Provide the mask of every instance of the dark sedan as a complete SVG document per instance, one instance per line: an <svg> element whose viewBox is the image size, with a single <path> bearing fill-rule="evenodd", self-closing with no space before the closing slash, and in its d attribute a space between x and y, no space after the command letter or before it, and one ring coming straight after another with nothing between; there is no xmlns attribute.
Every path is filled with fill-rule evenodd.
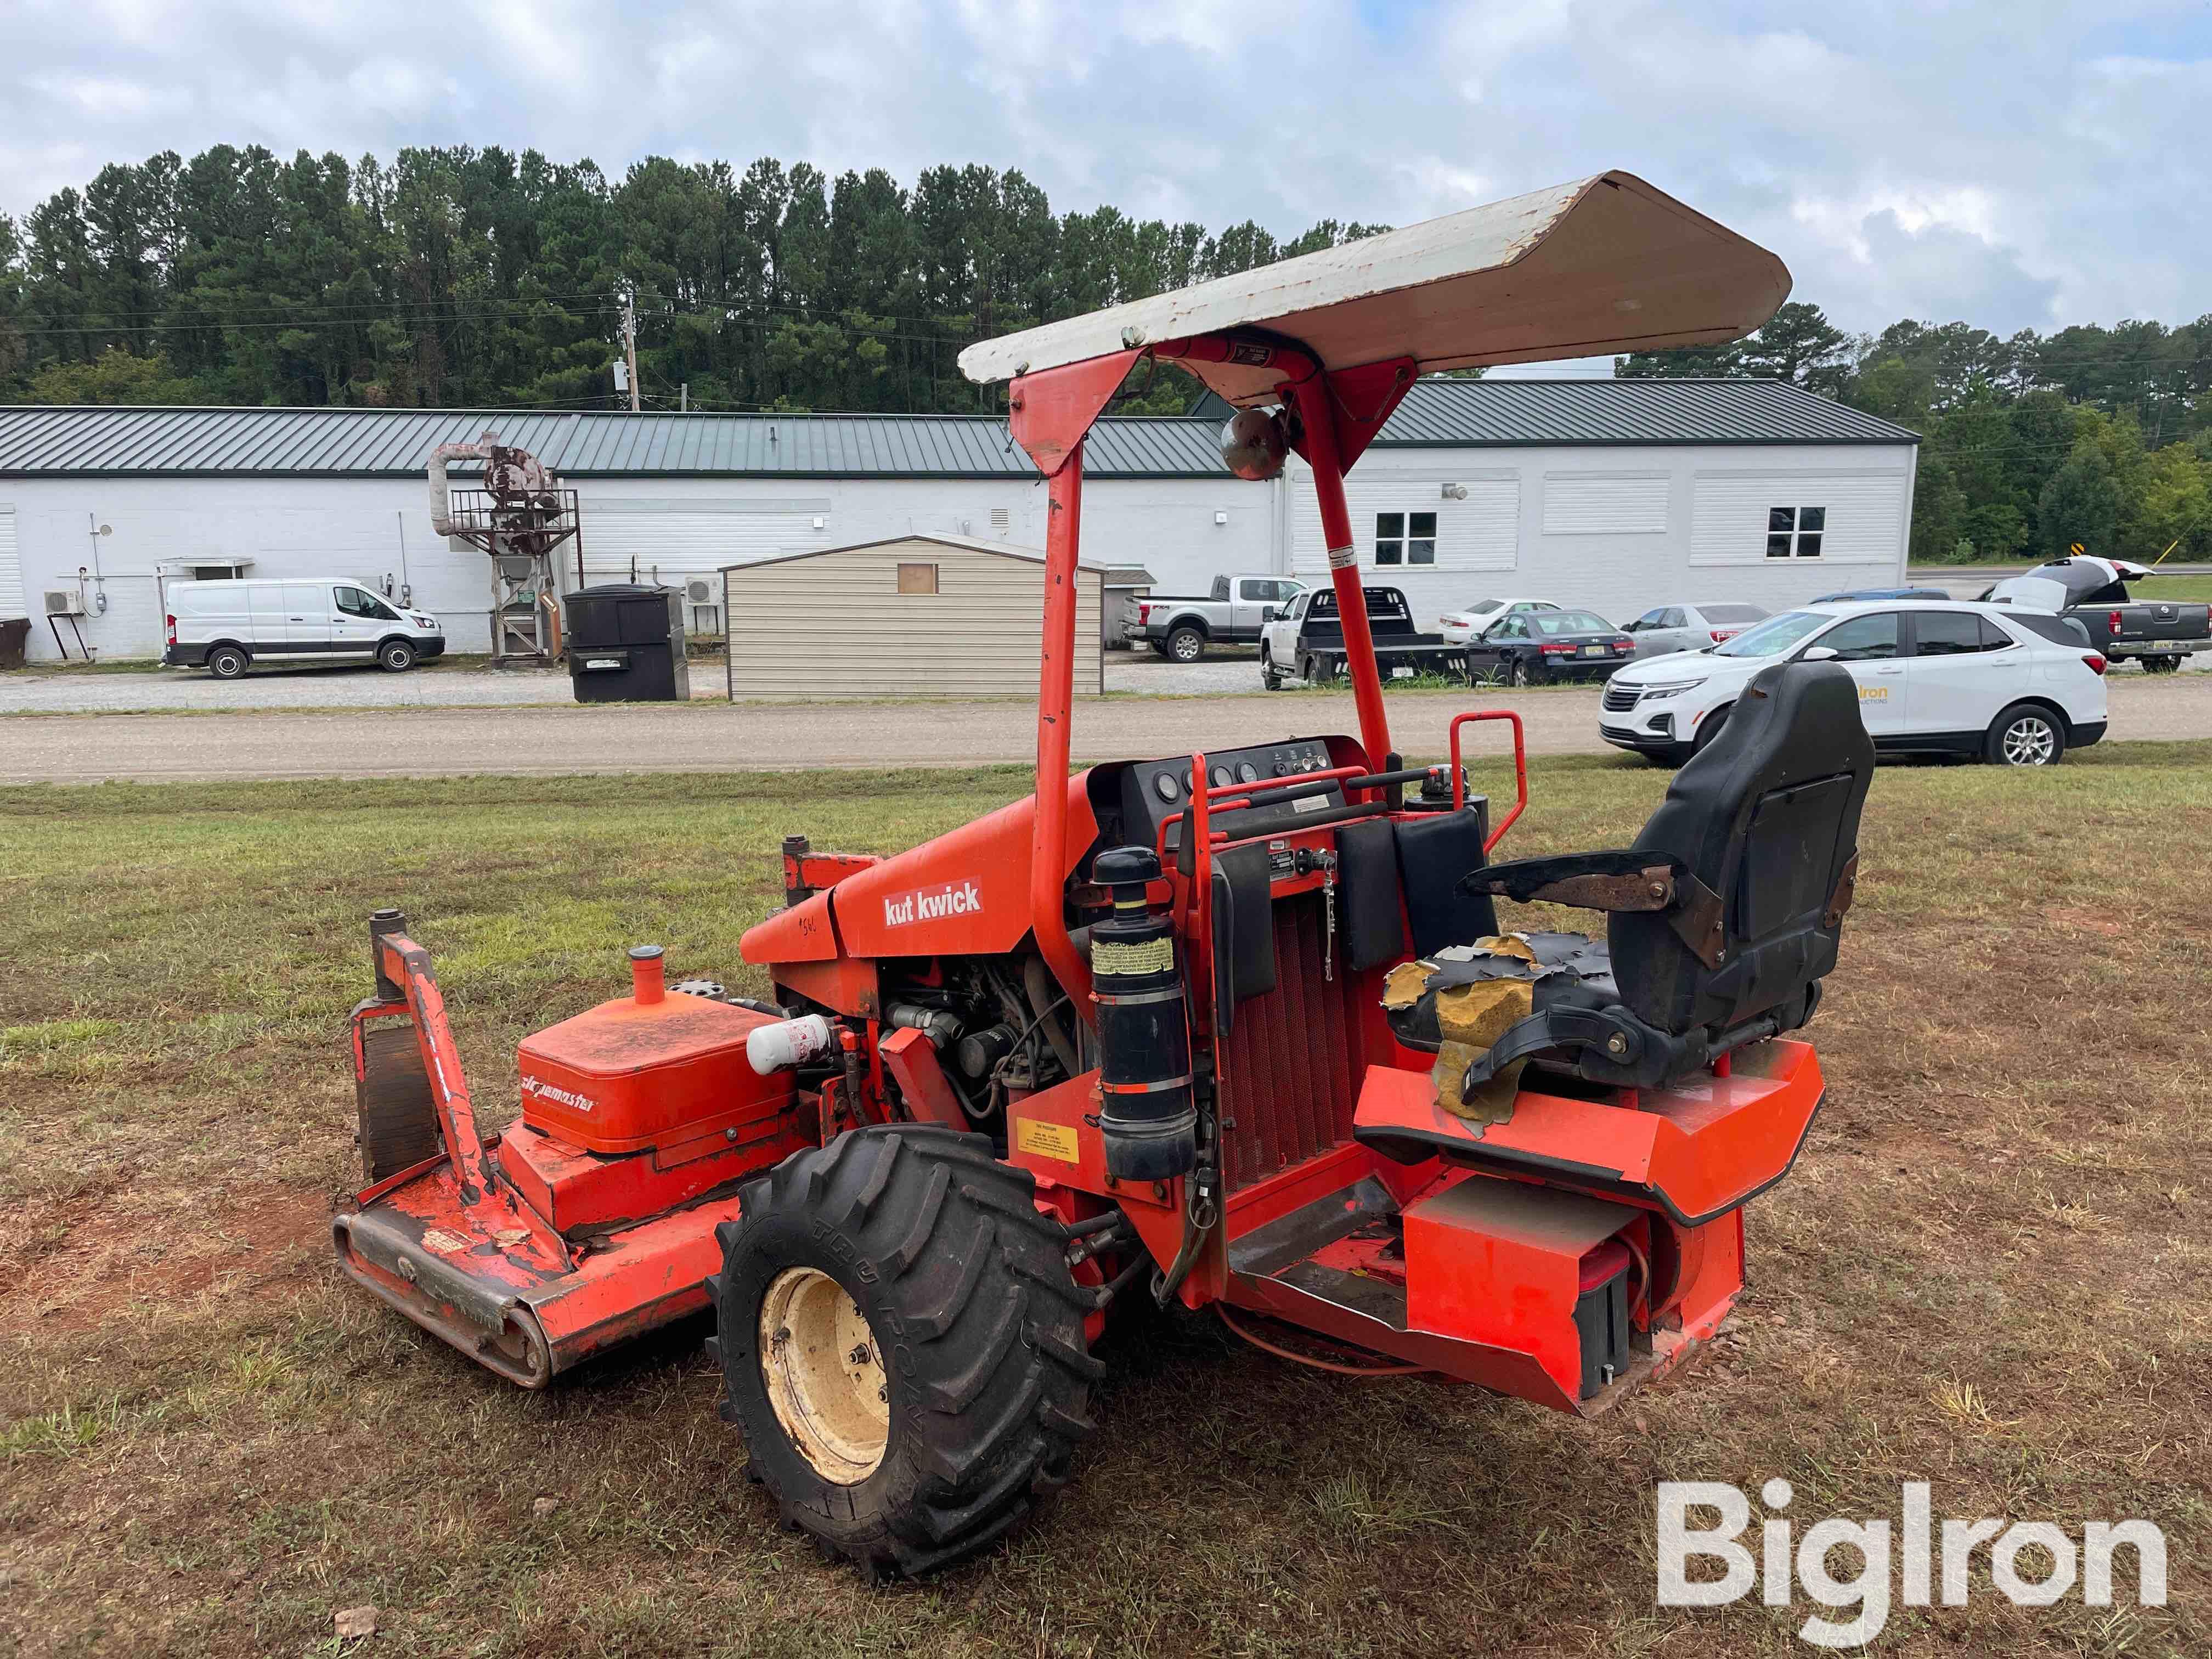
<svg viewBox="0 0 2212 1659"><path fill-rule="evenodd" d="M1635 640L1592 611L1572 609L1518 612L1500 617L1469 642L1468 649L1469 680L1527 686L1557 680L1602 679L1635 656Z"/></svg>

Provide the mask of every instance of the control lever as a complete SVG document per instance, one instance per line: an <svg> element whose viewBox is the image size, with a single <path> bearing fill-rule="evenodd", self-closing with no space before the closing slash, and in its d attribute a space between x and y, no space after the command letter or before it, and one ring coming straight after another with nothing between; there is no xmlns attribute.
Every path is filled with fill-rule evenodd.
<svg viewBox="0 0 2212 1659"><path fill-rule="evenodd" d="M1335 895L1338 856L1331 850L1300 848L1295 853L1293 866L1296 874L1305 875L1317 869L1322 872L1325 915L1324 965L1324 982L1333 982L1334 942L1337 928Z"/></svg>

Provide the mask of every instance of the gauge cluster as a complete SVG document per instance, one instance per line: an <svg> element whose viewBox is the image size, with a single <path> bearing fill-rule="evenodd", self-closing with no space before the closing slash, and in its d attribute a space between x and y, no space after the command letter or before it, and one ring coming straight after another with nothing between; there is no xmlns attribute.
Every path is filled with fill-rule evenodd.
<svg viewBox="0 0 2212 1659"><path fill-rule="evenodd" d="M1161 824L1190 808L1189 758L1180 757L1129 763L1121 783L1125 838L1136 844L1156 845ZM1215 788L1282 780L1328 770L1332 763L1325 744L1318 739L1304 739L1211 754L1204 757L1208 781ZM1237 811L1240 827L1260 828L1273 823L1294 823L1301 814L1292 804L1271 807L1263 805ZM1341 790L1332 788L1326 796L1310 798L1307 811L1344 804Z"/></svg>

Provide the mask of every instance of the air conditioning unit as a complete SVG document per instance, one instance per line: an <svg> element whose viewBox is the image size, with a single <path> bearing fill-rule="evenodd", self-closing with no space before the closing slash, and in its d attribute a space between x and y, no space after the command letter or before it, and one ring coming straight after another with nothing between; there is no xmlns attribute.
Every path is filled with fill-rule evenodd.
<svg viewBox="0 0 2212 1659"><path fill-rule="evenodd" d="M87 614L82 593L77 589L46 590L44 594L44 611L47 617L81 617Z"/></svg>
<svg viewBox="0 0 2212 1659"><path fill-rule="evenodd" d="M703 605L711 603L714 597L711 582L702 579L693 579L688 581L686 588L687 599L693 605Z"/></svg>

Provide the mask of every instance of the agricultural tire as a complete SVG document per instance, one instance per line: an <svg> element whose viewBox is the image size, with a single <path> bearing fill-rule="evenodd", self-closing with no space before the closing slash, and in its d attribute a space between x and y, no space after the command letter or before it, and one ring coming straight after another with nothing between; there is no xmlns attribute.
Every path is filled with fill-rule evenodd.
<svg viewBox="0 0 2212 1659"><path fill-rule="evenodd" d="M210 651L205 659L207 668L215 678L224 680L233 680L244 677L250 665L250 658L244 649L236 645L218 645Z"/></svg>
<svg viewBox="0 0 2212 1659"><path fill-rule="evenodd" d="M2039 767L2060 763L2067 742L2062 720L2047 708L2032 703L2019 703L2005 708L1992 723L1985 739L1984 757L1991 763L2017 767Z"/></svg>
<svg viewBox="0 0 2212 1659"><path fill-rule="evenodd" d="M777 1500L784 1523L810 1534L825 1553L848 1557L876 1580L925 1574L975 1554L1017 1527L1066 1480L1073 1449L1090 1431L1090 1390L1103 1369L1086 1351L1085 1300L1066 1265L1064 1235L1033 1206L1034 1177L994 1158L988 1139L930 1126L864 1127L789 1158L741 1189L742 1218L718 1229L724 1268L709 1280L726 1389L723 1415L744 1434L750 1475Z"/></svg>
<svg viewBox="0 0 2212 1659"><path fill-rule="evenodd" d="M412 1024L386 1020L366 1026L362 1034L366 1076L356 1083L357 1135L366 1180L372 1184L437 1155L441 1145L431 1089Z"/></svg>
<svg viewBox="0 0 2212 1659"><path fill-rule="evenodd" d="M416 659L416 647L407 641L395 639L384 641L378 649L377 660L380 667L388 672L400 672L414 667Z"/></svg>
<svg viewBox="0 0 2212 1659"><path fill-rule="evenodd" d="M1206 644L1206 635L1195 628L1182 627L1174 630L1167 640L1167 653L1173 661L1187 665L1196 663L1203 658Z"/></svg>

